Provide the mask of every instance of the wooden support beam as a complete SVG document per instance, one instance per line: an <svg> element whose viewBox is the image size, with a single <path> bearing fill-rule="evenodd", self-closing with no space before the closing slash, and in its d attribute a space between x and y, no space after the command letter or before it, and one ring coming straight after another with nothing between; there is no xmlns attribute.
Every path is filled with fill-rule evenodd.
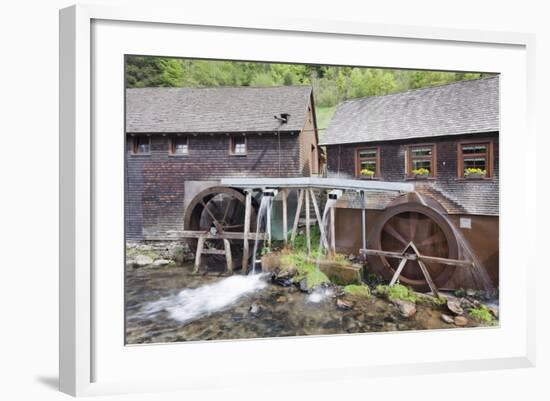
<svg viewBox="0 0 550 401"><path fill-rule="evenodd" d="M434 296L439 297L439 293L435 284L432 279L426 266L422 260L418 260L418 263L423 274Z"/></svg>
<svg viewBox="0 0 550 401"><path fill-rule="evenodd" d="M326 237L327 236L323 234L325 229L322 223L322 218L315 195L312 189L309 189L308 191L310 195L314 208L318 224L320 230L320 234L323 241L323 245L328 251L329 247L328 242Z"/></svg>
<svg viewBox="0 0 550 401"><path fill-rule="evenodd" d="M216 234L212 234L208 232L202 231L184 231L182 234L182 238L200 238L201 236L207 239L232 239L236 240L248 238L248 240L255 240L257 234L249 232L246 236L244 232L233 232L225 231L221 233ZM259 239L263 240L267 239L267 233L259 233L258 236Z"/></svg>
<svg viewBox="0 0 550 401"><path fill-rule="evenodd" d="M288 239L288 206L287 204L288 192L285 188L282 191L282 208L283 228L284 244L287 245Z"/></svg>
<svg viewBox="0 0 550 401"><path fill-rule="evenodd" d="M194 265L193 274L197 273L200 267L201 260L201 256L203 252L204 243L205 239L204 237L199 237L198 240L196 253L195 258L195 263Z"/></svg>
<svg viewBox="0 0 550 401"><path fill-rule="evenodd" d="M330 251L332 255L333 256L334 256L336 252L335 239L335 209L333 205L330 209Z"/></svg>
<svg viewBox="0 0 550 401"><path fill-rule="evenodd" d="M394 286L397 281L397 280L406 264L408 260L408 259L404 257L401 261L391 280L389 284L389 286Z"/></svg>
<svg viewBox="0 0 550 401"><path fill-rule="evenodd" d="M231 250L230 244L229 240L225 239L223 239L224 247L224 251L226 259L227 269L228 273L232 273L233 266Z"/></svg>
<svg viewBox="0 0 550 401"><path fill-rule="evenodd" d="M310 202L308 194L306 189L305 198L305 203L306 225L306 237L307 251L308 257L311 253L311 236L310 229L311 231L310 222Z"/></svg>
<svg viewBox="0 0 550 401"><path fill-rule="evenodd" d="M251 190L246 191L245 205L245 216L243 238L243 245L242 268L242 273L246 274L248 269L249 251L249 237L250 233L251 215Z"/></svg>
<svg viewBox="0 0 550 401"><path fill-rule="evenodd" d="M225 250L213 248L207 248L206 250L204 247L201 253L204 254L224 255L225 255ZM223 240L226 241L228 240Z"/></svg>
<svg viewBox="0 0 550 401"><path fill-rule="evenodd" d="M304 190L300 189L299 193L296 212L293 224L293 227L291 237L291 244L294 245L295 240L297 233L299 219L301 212L302 205L304 198Z"/></svg>
<svg viewBox="0 0 550 401"><path fill-rule="evenodd" d="M468 267L472 267L474 266L472 261L459 260L428 256L424 255L406 254L399 252L395 252L385 251L370 249L361 249L360 253L367 255L381 256L400 259L405 258L409 260L422 260L426 262L438 263L453 266Z"/></svg>
<svg viewBox="0 0 550 401"><path fill-rule="evenodd" d="M361 213L362 217L361 224L362 234L361 232L362 238L362 248L365 249L367 245L366 244L367 240L366 225L366 204L365 191L361 191L362 210Z"/></svg>

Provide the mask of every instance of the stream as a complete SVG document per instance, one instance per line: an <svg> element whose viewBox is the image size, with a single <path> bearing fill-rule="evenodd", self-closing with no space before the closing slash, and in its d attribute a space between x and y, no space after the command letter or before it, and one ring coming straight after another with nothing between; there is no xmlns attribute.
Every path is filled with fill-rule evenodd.
<svg viewBox="0 0 550 401"><path fill-rule="evenodd" d="M336 308L336 292L333 288L317 290L310 294L300 292L295 286L283 287L271 283L265 274L222 276L217 272L211 272L205 275L191 275L192 264L178 267L128 269L126 279L126 344L257 338L392 331L455 328L455 326L441 321L441 311L418 304L416 314L411 320L401 316L397 307L387 300L374 296L370 298L354 297L355 306L348 311ZM481 325L470 320L467 327L475 327Z"/></svg>

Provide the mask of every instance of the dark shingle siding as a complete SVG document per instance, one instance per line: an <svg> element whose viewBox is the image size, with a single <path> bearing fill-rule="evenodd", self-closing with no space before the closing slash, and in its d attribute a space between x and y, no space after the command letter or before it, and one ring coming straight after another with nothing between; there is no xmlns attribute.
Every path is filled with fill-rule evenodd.
<svg viewBox="0 0 550 401"><path fill-rule="evenodd" d="M498 133L495 133L434 138L429 143L436 143L437 167L437 175L435 180L410 181L416 182L419 192L431 196L440 202L450 214L499 215L499 148ZM461 179L457 178L457 140L493 140L493 175L491 179L478 181ZM405 180L405 160L406 146L415 143L426 143L425 139L399 141L388 141L368 144L370 146L378 146L380 150L381 180L400 182ZM328 168L328 177L355 178L355 150L367 144L343 144L327 146ZM391 199L386 197L375 196L367 207L374 209L384 209Z"/></svg>
<svg viewBox="0 0 550 401"><path fill-rule="evenodd" d="M323 145L409 139L491 132L499 131L499 77L494 77L462 81L446 85L437 86L388 95L371 97L343 102L337 109L324 135Z"/></svg>
<svg viewBox="0 0 550 401"><path fill-rule="evenodd" d="M285 131L300 131L304 125L312 91L310 86L283 86L279 87L226 87L204 88L138 88L126 90L126 133L159 133L182 132L194 133L275 131L280 128ZM282 125L273 117L282 113L291 114L287 123Z"/></svg>

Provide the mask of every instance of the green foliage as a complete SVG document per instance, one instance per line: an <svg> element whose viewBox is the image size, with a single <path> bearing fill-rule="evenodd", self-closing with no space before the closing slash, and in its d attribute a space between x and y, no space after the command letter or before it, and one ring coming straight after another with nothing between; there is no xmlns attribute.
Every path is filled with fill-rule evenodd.
<svg viewBox="0 0 550 401"><path fill-rule="evenodd" d="M492 314L489 310L485 305L480 305L479 307L475 308L469 308L468 310L468 314L474 319L483 322L490 323L494 321L495 320Z"/></svg>
<svg viewBox="0 0 550 401"><path fill-rule="evenodd" d="M300 64L280 64L214 60L205 60L136 56L127 56L125 70L127 88L146 87L195 87L240 86L312 85L321 129L326 127L328 119L321 121L323 108L328 109L327 114L331 118L330 109L346 99L383 95L406 90L444 84L461 80L479 78L484 75L477 73L463 73L432 71L417 71L351 67L327 66Z"/></svg>
<svg viewBox="0 0 550 401"><path fill-rule="evenodd" d="M343 288L343 291L347 294L356 296L369 297L371 296L370 288L366 285L361 285L351 284L353 285L348 285Z"/></svg>
<svg viewBox="0 0 550 401"><path fill-rule="evenodd" d="M390 300L398 299L406 301L415 302L418 300L418 296L409 288L400 284L396 284L392 286L386 285L378 285L376 288L376 294L380 296L384 296Z"/></svg>
<svg viewBox="0 0 550 401"><path fill-rule="evenodd" d="M147 256L154 260L159 258L159 257L156 252L152 251L154 250L146 249L130 248L126 248L126 257L130 259L136 257L140 255Z"/></svg>
<svg viewBox="0 0 550 401"><path fill-rule="evenodd" d="M415 175L426 176L430 174L430 170L429 170L425 168L419 168L417 169L413 169L412 172Z"/></svg>
<svg viewBox="0 0 550 401"><path fill-rule="evenodd" d="M429 295L421 294L415 294L417 297L416 303L421 304L437 307L445 306L447 303L447 298L446 298L442 296L437 297Z"/></svg>
<svg viewBox="0 0 550 401"><path fill-rule="evenodd" d="M315 258L318 256L320 240L320 231L318 226L311 227L310 232L311 257ZM293 247L294 251L298 253L307 253L307 239L305 233L301 233L296 235L295 241Z"/></svg>
<svg viewBox="0 0 550 401"><path fill-rule="evenodd" d="M293 282L298 283L306 278L307 288L309 290L319 285L330 282L329 278L324 273L319 270L315 264L308 259L307 254L300 252L294 252L281 256L281 269L283 270L292 271L296 273L293 278Z"/></svg>

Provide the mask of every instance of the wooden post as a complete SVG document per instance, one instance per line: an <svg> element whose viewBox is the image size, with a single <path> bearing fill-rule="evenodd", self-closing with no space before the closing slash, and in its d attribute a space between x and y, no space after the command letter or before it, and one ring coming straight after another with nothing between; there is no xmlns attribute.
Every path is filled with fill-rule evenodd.
<svg viewBox="0 0 550 401"><path fill-rule="evenodd" d="M242 269L242 273L246 274L248 269L249 251L249 242L248 237L250 232L251 208L251 190L246 190L245 209L244 234L243 246Z"/></svg>
<svg viewBox="0 0 550 401"><path fill-rule="evenodd" d="M417 262L418 263L423 274L431 290L436 297L439 297L439 293L435 284L432 279L426 266L422 260L418 259Z"/></svg>
<svg viewBox="0 0 550 401"><path fill-rule="evenodd" d="M327 238L324 232L325 229L322 223L322 218L314 193L312 189L307 190L309 191L314 208L318 224L320 230L320 234L323 241L323 245L325 249L329 249Z"/></svg>
<svg viewBox="0 0 550 401"><path fill-rule="evenodd" d="M335 241L335 209L333 205L330 209L330 247L331 247L330 251L332 255L333 256L334 256L336 252Z"/></svg>
<svg viewBox="0 0 550 401"><path fill-rule="evenodd" d="M306 225L306 237L307 251L308 257L311 253L311 245L310 224L310 203L309 199L310 197L306 189L305 198L305 203Z"/></svg>
<svg viewBox="0 0 550 401"><path fill-rule="evenodd" d="M301 209L304 198L304 190L300 190L299 193L296 212L293 224L293 227L291 237L291 242L293 246L294 244L297 232L300 214L301 213Z"/></svg>
<svg viewBox="0 0 550 401"><path fill-rule="evenodd" d="M200 267L201 259L201 257L203 250L205 238L201 236L198 239L196 254L195 259L195 263L194 268L192 273L195 274L197 273Z"/></svg>
<svg viewBox="0 0 550 401"><path fill-rule="evenodd" d="M227 270L231 275L233 269L232 264L233 264L232 259L230 243L228 239L223 239L225 254L227 266Z"/></svg>
<svg viewBox="0 0 550 401"><path fill-rule="evenodd" d="M284 244L287 245L288 239L288 222L287 215L288 211L287 206L287 198L288 194L286 189L282 189L282 210L283 226Z"/></svg>
<svg viewBox="0 0 550 401"><path fill-rule="evenodd" d="M391 286L395 285L396 282L400 275L408 260L405 256L401 261L391 280L389 284L389 286Z"/></svg>

